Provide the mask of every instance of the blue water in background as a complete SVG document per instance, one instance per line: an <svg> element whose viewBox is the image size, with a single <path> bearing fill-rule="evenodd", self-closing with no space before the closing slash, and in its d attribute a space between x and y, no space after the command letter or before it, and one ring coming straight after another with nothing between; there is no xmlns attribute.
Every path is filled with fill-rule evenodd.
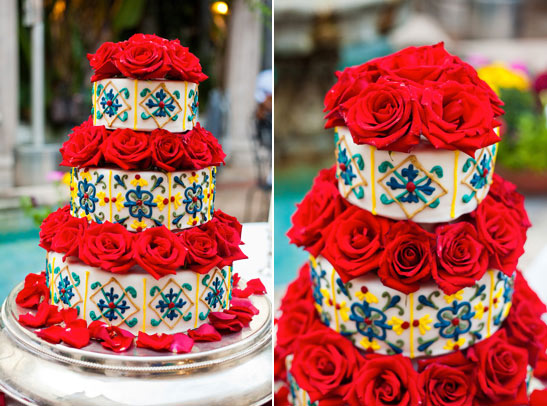
<svg viewBox="0 0 547 406"><path fill-rule="evenodd" d="M299 269L307 260L309 255L302 249L290 244L286 233L292 225L290 219L296 208L296 204L300 202L311 187L314 178L322 167L315 167L307 165L306 167L292 167L281 170L276 169L275 173L274 206L274 254L275 286L284 285L292 281L296 276Z"/></svg>
<svg viewBox="0 0 547 406"><path fill-rule="evenodd" d="M0 271L0 302L3 302L9 293L18 283L22 282L28 273L40 273L45 268L45 259L46 251L38 246L39 240L39 231L37 228L24 231L0 232L0 258L2 258L2 268Z"/></svg>

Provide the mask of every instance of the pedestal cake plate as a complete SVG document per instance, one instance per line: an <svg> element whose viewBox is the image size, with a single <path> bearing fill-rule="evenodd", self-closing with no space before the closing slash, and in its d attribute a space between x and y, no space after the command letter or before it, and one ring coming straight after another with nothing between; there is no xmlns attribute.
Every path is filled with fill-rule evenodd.
<svg viewBox="0 0 547 406"><path fill-rule="evenodd" d="M21 325L16 319L27 310L17 306L14 299L22 287L22 283L12 291L2 306L0 317L0 389L10 397L25 405L61 406L128 405L136 406L205 405L211 406L220 405L242 406L261 405L271 399L272 365L271 328L271 304L267 296L254 296L251 301L260 312L245 329L238 333L223 336L222 341L206 343L196 343L192 352L187 354L160 353L136 347L121 355L106 351L96 342L83 349L71 348L62 344L50 344L36 336L32 330Z"/></svg>

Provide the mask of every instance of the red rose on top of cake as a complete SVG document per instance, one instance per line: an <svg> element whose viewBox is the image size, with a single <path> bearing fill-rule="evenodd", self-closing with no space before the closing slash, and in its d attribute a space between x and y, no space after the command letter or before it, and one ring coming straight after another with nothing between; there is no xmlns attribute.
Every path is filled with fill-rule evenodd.
<svg viewBox="0 0 547 406"><path fill-rule="evenodd" d="M337 73L338 81L325 96L326 128L347 125L356 144L369 144L381 149L409 152L425 138L436 148L463 151L473 157L475 150L496 143L500 139L492 129L501 124L495 119L503 113L501 101L470 65L445 51L443 43L431 46L411 47L391 55L373 60L359 66L351 67Z"/></svg>
<svg viewBox="0 0 547 406"><path fill-rule="evenodd" d="M152 34L135 34L126 41L116 43L106 42L99 47L95 54L88 54L87 56L94 73L91 79L92 82L111 77L121 76L138 79L164 79L183 80L198 83L208 78L202 71L198 58L189 52L188 48L182 46L178 40L170 41Z"/></svg>

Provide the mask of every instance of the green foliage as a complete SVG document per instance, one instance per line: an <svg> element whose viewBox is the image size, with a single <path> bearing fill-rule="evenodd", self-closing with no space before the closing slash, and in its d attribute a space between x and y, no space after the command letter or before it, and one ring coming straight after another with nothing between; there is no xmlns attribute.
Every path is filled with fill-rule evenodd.
<svg viewBox="0 0 547 406"><path fill-rule="evenodd" d="M514 134L504 138L500 143L500 147L498 157L498 161L505 166L514 169L528 169L540 172L547 171L547 123L544 115L530 112L527 112L518 117Z"/></svg>
<svg viewBox="0 0 547 406"><path fill-rule="evenodd" d="M519 121L522 115L531 113L535 108L535 103L533 95L530 91L524 91L513 88L502 88L500 91L500 97L505 103L504 107L505 113L503 118L506 123L510 133L511 133L517 130Z"/></svg>
<svg viewBox="0 0 547 406"><path fill-rule="evenodd" d="M43 206L35 206L32 200L29 196L24 196L20 198L21 208L26 216L31 218L36 226L40 226L45 219L52 211L52 207L47 205Z"/></svg>

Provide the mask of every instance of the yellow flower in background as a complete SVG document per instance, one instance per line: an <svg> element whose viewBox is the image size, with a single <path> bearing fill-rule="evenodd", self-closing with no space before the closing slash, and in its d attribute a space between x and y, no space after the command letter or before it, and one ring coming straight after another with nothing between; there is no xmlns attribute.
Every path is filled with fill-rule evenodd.
<svg viewBox="0 0 547 406"><path fill-rule="evenodd" d="M361 346L366 350L370 349L370 348L375 351L379 350L381 348L377 341L374 338L371 342L368 337L363 337L363 338L360 342Z"/></svg>
<svg viewBox="0 0 547 406"><path fill-rule="evenodd" d="M524 90L528 90L530 87L530 80L524 72L511 68L500 62L496 62L482 67L477 70L479 77L483 80L498 94L499 94L501 88Z"/></svg>
<svg viewBox="0 0 547 406"><path fill-rule="evenodd" d="M463 295L464 291L463 289L451 295L445 295L444 298L447 304L449 304L453 302L455 300L463 300Z"/></svg>
<svg viewBox="0 0 547 406"><path fill-rule="evenodd" d="M447 340L446 344L443 348L443 349L451 351L456 351L460 349L465 343L465 338L461 337L456 341L455 342L452 340L451 339Z"/></svg>
<svg viewBox="0 0 547 406"><path fill-rule="evenodd" d="M70 187L71 185L71 179L72 177L70 172L65 172L67 173L64 173L61 179L61 182L66 185Z"/></svg>

